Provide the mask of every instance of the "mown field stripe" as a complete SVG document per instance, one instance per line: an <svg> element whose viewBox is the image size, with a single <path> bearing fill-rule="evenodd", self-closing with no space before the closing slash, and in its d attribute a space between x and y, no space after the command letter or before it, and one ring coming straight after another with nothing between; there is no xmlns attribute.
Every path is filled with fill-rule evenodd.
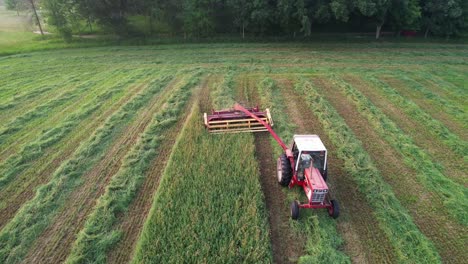
<svg viewBox="0 0 468 264"><path fill-rule="evenodd" d="M304 250L306 254L300 257L299 262L314 263L328 262L339 263L350 263L350 258L341 250L343 242L342 237L338 234L336 223L324 210L309 210L305 209L301 211L301 218L297 221L289 219L290 223L294 228L296 233L302 233L306 240ZM287 115L287 106L276 83L273 79L266 76L257 86L263 107L269 108L273 117L275 118L275 132L281 137L284 142L291 142L293 136L297 126L291 122L292 118ZM287 205L298 197L304 197L303 190L296 188L293 190L285 190L288 197ZM271 159L275 160L283 151L272 137L270 137L270 144L273 145L274 152ZM269 175L273 178L276 175ZM331 186L332 191L334 186Z"/></svg>
<svg viewBox="0 0 468 264"><path fill-rule="evenodd" d="M436 69L430 67L429 73L435 78L447 83L451 84L451 89L458 94L467 95L468 91L467 89L468 79L466 76L466 71L462 70L461 74L456 68L445 65L444 64L443 68L439 67Z"/></svg>
<svg viewBox="0 0 468 264"><path fill-rule="evenodd" d="M51 181L38 189L36 196L22 207L15 216L0 232L0 262L7 263L13 263L23 258L30 246L34 241L50 223L59 208L63 206L64 200L76 186L80 184L82 175L92 168L92 165L98 162L102 157L106 149L135 115L137 110L144 106L151 98L149 95L158 91L171 79L168 76L155 83L145 91L137 95L107 120L103 126L99 128L89 140L81 145L72 158L65 162L54 174Z"/></svg>
<svg viewBox="0 0 468 264"><path fill-rule="evenodd" d="M366 97L364 95L349 84L344 82L335 76L329 78L335 86L341 90L347 96L348 96L357 107L360 113L366 117L372 127L391 145L401 153L405 157L403 161L405 164L419 172L418 177L420 182L429 189L437 193L437 194L443 202L451 216L455 218L461 225L468 226L468 189L445 176L442 171L441 165L434 163L426 152L414 144L412 139L407 135Z"/></svg>
<svg viewBox="0 0 468 264"><path fill-rule="evenodd" d="M5 124L22 113L26 112L30 109L39 105L51 97L51 95L59 91L68 84L78 83L80 79L85 79L91 78L97 74L96 70L90 69L89 71L75 72L71 75L63 74L58 77L63 77L51 80L47 80L46 84L41 84L33 80L33 85L26 92L14 95L11 99L0 104L0 123Z"/></svg>
<svg viewBox="0 0 468 264"><path fill-rule="evenodd" d="M85 85L90 86L86 92L80 96L75 95L75 100L69 103L65 103L56 107L55 111L48 112L45 108L42 117L33 118L33 120L27 123L22 127L18 125L19 130L15 133L7 138L6 142L3 143L0 148L0 155L1 159L6 160L8 156L18 153L23 145L36 139L38 134L42 134L46 131L53 129L56 125L64 120L67 116L75 113L79 108L98 94L112 86L114 90L117 85L121 85L122 80L128 80L132 78L138 78L142 75L133 76L131 72L126 73L121 70L115 70L108 73L107 76L107 80L101 79L105 77L99 77L90 81L90 82ZM142 72L145 70L135 70L135 73Z"/></svg>
<svg viewBox="0 0 468 264"><path fill-rule="evenodd" d="M355 136L351 130L333 107L318 92L312 83L307 80L302 80L295 85L295 89L302 94L306 102L314 113L318 118L334 145L342 147L337 149L336 154L340 159L345 160L345 168L349 174L353 177L361 192L367 199L372 207L379 222L379 227L385 232L395 251L395 255L398 262L435 263L441 263L440 257L432 242L423 235L414 223L411 217L395 196L390 186L383 180L381 175L368 154L364 149L361 142Z"/></svg>
<svg viewBox="0 0 468 264"><path fill-rule="evenodd" d="M346 74L341 78L346 82L350 84L362 93L378 108L393 121L409 136L413 139L416 145L422 148L433 157L444 167L444 174L460 184L467 186L468 180L465 176L467 168L463 156L451 149L436 133L430 124L435 120L431 118L424 123L425 119L414 116L410 116L409 109L412 106L404 107L406 106L393 101L391 95L386 94L382 89L376 88L373 83L357 76ZM445 126L439 123L446 130ZM462 144L463 140L459 139Z"/></svg>
<svg viewBox="0 0 468 264"><path fill-rule="evenodd" d="M331 82L325 77L318 76L313 79L316 88L335 109L344 120L356 137L361 143L364 149L369 155L382 176L383 180L391 186L394 194L401 204L413 218L414 222L424 235L434 243L441 257L443 262L455 263L459 263L465 254L459 249L464 236L462 230L466 229L455 220L447 217L448 213L440 198L435 193L430 191L418 182L417 171L412 168L405 165L402 161L405 157L395 149L370 126L367 119L362 115L346 95L345 95Z"/></svg>
<svg viewBox="0 0 468 264"><path fill-rule="evenodd" d="M406 90L415 91L415 97L420 98L426 98L428 103L432 103L435 107L436 105L442 110L450 115L453 119L457 120L463 124L465 124L465 128L468 127L467 122L468 124L468 116L466 112L461 108L457 105L452 103L441 97L435 94L425 87L418 82L411 78L406 75L398 75L394 76L405 84L401 89ZM397 89L394 86L393 89Z"/></svg>
<svg viewBox="0 0 468 264"><path fill-rule="evenodd" d="M468 93L468 89L461 91L457 91L456 87L452 84L433 75L426 71L421 71L417 72L412 72L408 73L414 80L419 82L424 85L425 83L427 88L437 95L442 97L451 102L451 103L460 107L464 107L464 112L468 111L468 105L467 107L468 98L467 100Z"/></svg>
<svg viewBox="0 0 468 264"><path fill-rule="evenodd" d="M153 116L151 122L139 140L124 159L123 164L115 176L113 176L106 188L104 195L100 197L95 208L86 221L84 228L81 230L68 258L66 262L71 263L98 263L105 262L107 257L107 252L122 238L122 232L115 223L119 214L127 212L141 185L144 182L146 173L150 168L151 162L158 154L160 150L159 148L163 142L165 131L175 124L190 96L193 88L199 81L199 76L202 72L198 72L186 83L179 87L170 91L171 94L168 99Z"/></svg>
<svg viewBox="0 0 468 264"><path fill-rule="evenodd" d="M144 179L137 191L126 212L117 216L115 223L114 229L121 232L121 239L112 247L107 252L107 263L129 263L133 254L143 226L151 208L153 198L160 181L161 176L169 159L170 154L181 131L186 124L192 108L194 104L199 100L200 96L204 96L205 86L208 81L209 77L203 77L200 85L202 89L195 89L192 93L191 97L182 110L181 116L178 119L177 123L172 125L160 136L164 139L158 148L157 155L151 162L150 166L145 174Z"/></svg>
<svg viewBox="0 0 468 264"><path fill-rule="evenodd" d="M36 124L33 121L46 117L57 108L66 107L68 102L72 101L74 99L79 98L80 95L95 87L94 84L105 77L99 74L97 80L90 79L81 84L77 85L72 85L64 89L64 91L59 93L48 101L36 107L17 117L7 124L4 127L0 132L0 143L3 147L5 143L10 137L14 136L16 132L20 131L32 126L32 124Z"/></svg>
<svg viewBox="0 0 468 264"><path fill-rule="evenodd" d="M5 162L6 163L0 165L0 190L15 177L31 166L35 160L41 156L47 149L62 139L78 125L83 120L99 109L104 101L110 98L115 94L119 93L123 90L124 86L132 81L128 80L125 82L120 84L115 87L104 90L91 101L89 101L75 112L51 129L46 131L37 139L24 146L18 154L10 156Z"/></svg>
<svg viewBox="0 0 468 264"><path fill-rule="evenodd" d="M309 108L300 94L295 91L294 85L297 81L297 76L281 76L273 75L281 92L280 96L283 98L287 106L286 111L296 125L295 134L318 134L325 145L329 153L327 157L328 163L328 181L331 183L333 196L340 204L340 215L337 221L337 229L339 234L344 240L344 251L351 259L352 263L392 263L396 261L391 244L386 235L378 226L378 221L374 214L371 213L373 210L365 196L356 191L358 187L354 180L349 176L344 167L345 161L337 157L335 153L340 146L335 146L331 141L321 124L313 112ZM334 221L326 215L324 221ZM303 196L302 189L299 194Z"/></svg>
<svg viewBox="0 0 468 264"><path fill-rule="evenodd" d="M64 202L64 206L59 211L49 226L37 239L25 259L24 263L61 263L65 260L69 253L75 240L76 236L85 224L87 218L92 211L99 197L105 193L105 189L107 185L123 164L124 158L141 136L144 131L151 121L153 115L168 99L168 94L172 93L173 85L178 84L177 80L173 80L156 94L145 94L152 98L137 113L130 123L127 125L118 138L112 142L102 159L90 170L83 175L83 183L71 192Z"/></svg>
<svg viewBox="0 0 468 264"><path fill-rule="evenodd" d="M258 181L258 165L254 156L254 144L252 135L248 134L212 135L206 132L200 119L201 114L199 106L194 108L194 114L183 131L172 152L154 199L150 213L145 224L132 263L151 262L155 263L178 262L207 262L215 260L222 263L252 262L257 263L268 263L272 262L268 233L268 228L260 185ZM209 98L201 98L202 111L209 111L210 107ZM232 106L231 87L227 93L231 94L231 102L225 101L227 105L215 105L216 108ZM223 169L219 169L220 162L226 165ZM186 166L179 166L182 161ZM173 221L175 216L179 221Z"/></svg>
<svg viewBox="0 0 468 264"><path fill-rule="evenodd" d="M53 86L57 85L66 80L68 75L64 75L62 68L60 71L52 72L48 71L48 69L41 69L41 75L29 74L23 70L20 70L21 74L15 78L11 78L5 77L5 83L1 85L0 94L1 101L2 105L8 101L10 101L19 97L27 96L30 92L38 88L43 88L49 86ZM74 71L76 77L81 73L87 72L88 69L83 68L76 71Z"/></svg>
<svg viewBox="0 0 468 264"><path fill-rule="evenodd" d="M79 125L70 133L58 143L48 149L30 168L19 175L0 192L0 222L0 229L12 218L21 205L33 197L37 186L44 184L51 178L53 172L60 166L62 162L69 159L82 142L86 141L93 133L95 129L105 122L107 118L144 88L142 85L132 85L131 89L123 89L121 93L117 93L105 102L101 102L101 107L91 117L81 121Z"/></svg>

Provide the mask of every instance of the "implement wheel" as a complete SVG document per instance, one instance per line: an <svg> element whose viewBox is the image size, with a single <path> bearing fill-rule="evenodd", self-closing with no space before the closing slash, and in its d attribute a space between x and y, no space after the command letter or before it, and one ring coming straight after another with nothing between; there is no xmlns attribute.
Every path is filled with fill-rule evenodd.
<svg viewBox="0 0 468 264"><path fill-rule="evenodd" d="M278 183L283 186L288 186L291 180L292 176L292 170L290 162L286 155L287 154L283 154L278 158L277 163L277 173Z"/></svg>
<svg viewBox="0 0 468 264"><path fill-rule="evenodd" d="M339 214L339 203L335 200L331 200L331 207L329 208L328 209L329 216L335 219L338 218Z"/></svg>
<svg viewBox="0 0 468 264"><path fill-rule="evenodd" d="M297 220L299 217L299 202L296 200L291 203L291 217L293 220Z"/></svg>

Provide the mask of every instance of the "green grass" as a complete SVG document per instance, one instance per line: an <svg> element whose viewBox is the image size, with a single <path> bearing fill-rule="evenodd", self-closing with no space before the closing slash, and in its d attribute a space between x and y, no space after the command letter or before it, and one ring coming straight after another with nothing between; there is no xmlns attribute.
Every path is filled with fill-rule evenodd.
<svg viewBox="0 0 468 264"><path fill-rule="evenodd" d="M290 219L290 225L294 227L294 231L300 234L306 238L305 255L300 257L299 263L351 263L350 258L342 250L343 240L337 230L336 222L328 216L328 213L323 210L305 210L301 210L301 218L297 221ZM258 89L262 104L265 108L269 108L274 119L274 130L286 144L291 141L295 130L295 126L287 115L286 105L283 99L275 81L267 76L258 85ZM293 191L288 189L285 190L288 200L285 206L287 206L298 197L304 197L303 189L297 188ZM274 152L271 158L276 161L277 157L284 152L272 136L270 139Z"/></svg>
<svg viewBox="0 0 468 264"><path fill-rule="evenodd" d="M163 175L150 212L141 234L133 261L135 263L176 263L180 262L255 263L270 263L272 259L263 197L258 179L259 169L254 154L254 144L252 134L211 135L207 133L199 119L200 109L196 107L190 121L181 134L175 146ZM225 108L233 105L232 96L233 92L231 75L229 72L211 94L221 98L213 106L217 108Z"/></svg>
<svg viewBox="0 0 468 264"><path fill-rule="evenodd" d="M360 112L366 117L369 123L378 133L384 139L405 157L403 161L406 165L415 169L418 173L418 180L427 188L431 190L439 196L451 216L464 226L468 226L468 189L452 180L444 175L440 164L434 163L426 152L422 149L415 145L412 139L407 135L389 118L366 97L364 95L349 84L332 75L331 81L335 86L343 91L355 104ZM463 152L466 157L466 143L460 140L459 142L462 146Z"/></svg>
<svg viewBox="0 0 468 264"><path fill-rule="evenodd" d="M389 251L393 261L419 263L464 263L468 256L461 248L464 229L452 240L441 234L466 220L466 187L451 181L436 160L411 141L408 132L397 130L379 110L334 76L354 76L365 81L367 75L382 80L387 76L406 77L423 85L428 81L432 87L408 87L421 94L421 98L411 98L385 91L385 86L370 82L378 90L373 100L386 95L386 104L402 111L405 118L417 120L425 130L421 142L433 138L453 155L463 160L466 148L463 134L443 128L452 124L432 118L429 114L440 110L447 117L454 108L467 110L463 100L466 93L468 45L460 43L340 43L336 42L286 43L244 43L159 45L157 41L144 42L149 46L127 46L130 41L104 47L76 48L88 45L106 45L105 40L86 40L65 44L54 37L33 36L31 40L5 48L0 43L0 131L5 132L0 147L0 186L4 200L0 201L0 211L7 214L0 217L0 263L18 262L25 256L36 258L37 239L69 205L69 198L83 180L84 175L102 161L102 157L115 147L116 140L126 138L122 133L159 93L170 77L189 76L199 69L208 80L214 81L210 98L214 108L232 107L238 76L249 76L248 87L260 95L251 102L271 109L277 132L287 143L296 129L286 109L291 102L281 97L288 91L273 80L301 80L296 86L298 98L308 103L307 114L316 113L320 120L316 125L328 135L336 149L331 154L344 163L348 178L355 180L354 196L371 204L369 211L379 224L374 227L346 228L362 224L362 219L343 206L343 218L331 220L325 211L302 210L300 221L280 223L294 232L304 232L305 242L298 251L305 252L299 262L325 263L371 260L370 252L383 252L379 259L385 260ZM258 179L259 174L252 135L209 135L203 130L200 109L194 108L188 124L179 135L156 192L149 194L154 200L143 230L137 230L140 240L127 252L135 252L134 262L272 262L266 207ZM166 121L157 124L154 118L135 146L125 145L118 158L126 157L124 164L113 178L99 179L107 189L103 196L81 209L89 217L87 221L70 217L68 225L73 222L86 223L77 241L65 241L65 245L75 245L69 261L103 260L119 247L121 221L142 181L141 177L164 137ZM418 195L424 198L426 193L394 195L388 184L397 178L377 169L371 160L386 158L377 156L371 159L355 136L323 98L325 88L335 86L340 92L332 93L361 110L359 118L396 152L405 158L404 166L416 171L419 176L407 181L420 183L416 189L426 191L428 196L441 198L437 205L427 207L428 201L419 202ZM190 114L167 110L162 103L151 116L167 111L167 125L172 126L175 118ZM300 79L312 76L332 76L318 93L312 82ZM292 199L303 197L302 190L286 190L285 209ZM184 97L173 102L185 102L185 93L164 90L164 95ZM374 231L383 245L355 240L370 238ZM49 248L65 239L52 232ZM281 150L273 142L274 160ZM438 93L441 89L445 101L432 97ZM460 211L455 215L455 201L460 201ZM449 103L456 108L439 107L441 103ZM338 186L341 182L332 180L331 187ZM386 250L367 250L367 246ZM191 241L184 238L193 236L197 239ZM145 92L135 97L140 88ZM426 107L416 107L421 101ZM14 39L7 36L4 43ZM203 105L207 112L211 106ZM39 259L48 262L59 261Z"/></svg>
<svg viewBox="0 0 468 264"><path fill-rule="evenodd" d="M468 143L452 132L439 121L431 117L428 113L424 112L421 108L409 99L401 95L387 83L373 76L368 76L367 79L376 86L373 86L383 91L388 99L396 106L403 110L409 116L423 125L433 135L439 138L456 153L464 157L468 155ZM442 100L442 99L432 94L432 97L436 97Z"/></svg>
<svg viewBox="0 0 468 264"><path fill-rule="evenodd" d="M151 84L145 91L135 97L109 118L101 128L99 128L89 140L81 145L72 158L65 162L55 172L50 182L40 187L37 192L35 197L24 205L15 216L0 232L0 262L7 263L13 263L23 258L27 251L34 241L50 223L54 215L63 204L66 197L76 186L80 184L80 177L102 158L104 152L107 148L123 129L135 116L137 111L142 107L156 94L163 89L164 85L172 78L165 76Z"/></svg>
<svg viewBox="0 0 468 264"><path fill-rule="evenodd" d="M399 262L432 263L441 263L440 257L431 241L426 238L420 231L414 223L411 217L395 196L391 188L383 179L380 173L363 147L361 142L357 139L353 133L336 111L318 92L310 81L302 80L295 85L295 89L304 96L306 102L311 109L317 116L334 145L343 147L338 148L336 155L341 159L345 161L345 170L351 175L358 186L360 191L367 199L370 205L374 208L374 212L379 222L379 228L383 230L391 242Z"/></svg>
<svg viewBox="0 0 468 264"><path fill-rule="evenodd" d="M118 215L125 212L128 208L145 178L146 172L149 168L153 159L157 156L160 146L164 139L164 132L176 123L182 111L192 92L193 87L199 82L199 78L200 72L198 72L186 83L181 87L174 89L167 101L157 113L153 117L151 123L145 131L141 138L127 155L120 170L111 180L104 195L100 198L93 212L89 217L84 227L78 236L77 240L67 261L69 263L105 263L108 250L117 243L121 236L121 231L115 227Z"/></svg>
<svg viewBox="0 0 468 264"><path fill-rule="evenodd" d="M126 86L133 81L130 79L118 84L113 87L109 87L98 94L93 99L88 101L76 111L62 121L55 123L54 127L43 131L43 133L35 140L30 142L22 148L18 154L10 156L4 163L0 165L0 190L15 177L31 166L33 162L44 154L48 148L56 144L73 131L80 122L91 115L101 107L105 102L107 100L122 94L125 90Z"/></svg>

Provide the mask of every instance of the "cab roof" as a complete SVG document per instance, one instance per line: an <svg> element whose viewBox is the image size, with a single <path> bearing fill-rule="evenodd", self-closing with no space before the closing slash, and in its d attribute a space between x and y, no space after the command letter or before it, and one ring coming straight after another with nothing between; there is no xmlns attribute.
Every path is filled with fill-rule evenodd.
<svg viewBox="0 0 468 264"><path fill-rule="evenodd" d="M326 151L326 149L319 136L317 135L294 135L294 142L296 142L296 144L299 150L304 151Z"/></svg>

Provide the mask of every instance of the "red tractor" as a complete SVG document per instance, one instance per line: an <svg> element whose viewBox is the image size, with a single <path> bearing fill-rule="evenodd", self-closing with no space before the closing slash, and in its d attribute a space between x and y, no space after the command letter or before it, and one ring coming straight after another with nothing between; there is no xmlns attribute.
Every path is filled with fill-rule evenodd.
<svg viewBox="0 0 468 264"><path fill-rule="evenodd" d="M272 129L273 122L270 113L268 109L264 112L259 111L258 107L247 109L236 103L234 109L218 111L213 111L212 115L204 114L204 119L205 125L209 132L217 133L232 132L248 132L269 131L270 133L283 149L284 153L277 159L277 176L279 184L291 188L297 185L302 187L308 199L305 203L294 201L291 205L291 217L298 220L300 208L326 208L331 217L336 218L339 216L339 205L337 201L330 198L330 193L326 182L327 178L327 150L320 139L318 135L294 135L293 140L292 147L288 148L284 143Z"/></svg>

